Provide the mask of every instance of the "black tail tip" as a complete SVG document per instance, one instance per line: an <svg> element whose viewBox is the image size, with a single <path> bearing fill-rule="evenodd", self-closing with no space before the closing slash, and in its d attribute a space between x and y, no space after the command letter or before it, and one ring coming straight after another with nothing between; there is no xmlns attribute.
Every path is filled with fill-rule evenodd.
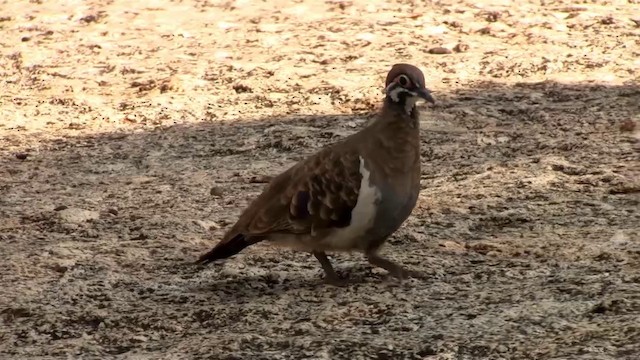
<svg viewBox="0 0 640 360"><path fill-rule="evenodd" d="M216 245L213 249L199 257L199 259L195 261L195 264L205 265L220 259L225 259L237 254L245 248L256 242L255 239L248 240L243 234L239 234L226 241L222 241Z"/></svg>
<svg viewBox="0 0 640 360"><path fill-rule="evenodd" d="M192 263L195 265L201 265L203 266L215 261L217 259L215 258L214 257L214 250L212 250L202 255L196 260Z"/></svg>

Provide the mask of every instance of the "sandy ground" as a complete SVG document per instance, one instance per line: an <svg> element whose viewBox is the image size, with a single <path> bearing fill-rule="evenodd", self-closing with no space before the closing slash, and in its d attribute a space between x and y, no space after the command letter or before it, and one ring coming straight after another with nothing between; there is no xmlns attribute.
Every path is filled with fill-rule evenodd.
<svg viewBox="0 0 640 360"><path fill-rule="evenodd" d="M516 6L507 1L169 1L0 1L0 359L84 358L177 359L632 359L640 357L640 16L638 1L518 1ZM438 103L424 109L422 124L423 181L418 207L384 250L388 257L432 275L429 279L397 283L356 255L338 255L332 258L339 271L352 279L353 285L342 289L322 284L319 264L310 255L257 246L224 263L200 269L189 263L215 243L251 198L261 191L264 179L323 146L359 129L378 107L385 72L397 61L420 65Z"/></svg>

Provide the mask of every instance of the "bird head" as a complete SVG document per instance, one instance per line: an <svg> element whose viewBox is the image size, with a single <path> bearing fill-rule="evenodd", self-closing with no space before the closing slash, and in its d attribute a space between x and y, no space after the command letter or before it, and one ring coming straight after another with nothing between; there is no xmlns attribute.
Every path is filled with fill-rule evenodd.
<svg viewBox="0 0 640 360"><path fill-rule="evenodd" d="M424 100L433 104L435 101L431 95L429 90L425 87L425 79L421 70L415 66L408 64L394 64L388 74L385 83L385 93L387 98L394 104L401 106L406 109L407 113L411 113L417 101Z"/></svg>

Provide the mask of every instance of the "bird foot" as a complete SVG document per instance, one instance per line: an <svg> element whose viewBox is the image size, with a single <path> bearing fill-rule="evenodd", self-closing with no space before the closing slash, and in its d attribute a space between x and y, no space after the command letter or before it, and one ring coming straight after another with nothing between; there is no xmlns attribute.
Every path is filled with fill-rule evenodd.
<svg viewBox="0 0 640 360"><path fill-rule="evenodd" d="M340 278L333 268L329 260L324 252L313 252L314 256L318 259L325 273L325 277L324 282L327 284L332 285L338 287L345 287L349 282L345 279Z"/></svg>
<svg viewBox="0 0 640 360"><path fill-rule="evenodd" d="M390 275L396 278L401 281L410 278L424 279L427 276L420 272L406 269L400 265L395 263L390 260L381 257L374 253L368 254L368 259L371 264L382 268L388 271Z"/></svg>

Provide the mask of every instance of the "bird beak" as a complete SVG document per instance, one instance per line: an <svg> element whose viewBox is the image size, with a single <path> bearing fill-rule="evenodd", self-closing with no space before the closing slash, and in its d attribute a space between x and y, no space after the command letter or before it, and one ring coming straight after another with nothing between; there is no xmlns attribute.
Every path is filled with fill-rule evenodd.
<svg viewBox="0 0 640 360"><path fill-rule="evenodd" d="M435 104L435 101L431 94L429 90L425 88L418 89L417 96L432 104Z"/></svg>

